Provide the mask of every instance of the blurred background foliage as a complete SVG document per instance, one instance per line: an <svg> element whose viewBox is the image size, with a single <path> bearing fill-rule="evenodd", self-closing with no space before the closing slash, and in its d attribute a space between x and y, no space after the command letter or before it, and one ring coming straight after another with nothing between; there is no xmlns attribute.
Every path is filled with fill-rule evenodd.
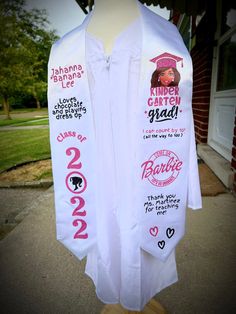
<svg viewBox="0 0 236 314"><path fill-rule="evenodd" d="M52 43L58 39L55 29L51 31L47 16L47 11L35 9L28 11L24 10L25 0L1 0L0 3L0 93L0 103L9 119L11 108L34 107L40 108L42 106L47 106L47 64Z"/></svg>

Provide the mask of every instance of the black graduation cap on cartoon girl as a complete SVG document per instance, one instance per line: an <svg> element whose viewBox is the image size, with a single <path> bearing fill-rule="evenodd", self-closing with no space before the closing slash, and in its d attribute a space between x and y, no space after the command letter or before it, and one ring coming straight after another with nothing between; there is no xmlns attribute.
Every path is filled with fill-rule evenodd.
<svg viewBox="0 0 236 314"><path fill-rule="evenodd" d="M166 52L162 54L150 60L150 61L155 63L157 68L157 69L162 68L176 68L177 66L177 62L181 61L181 65L183 68L183 58L181 57L176 56Z"/></svg>

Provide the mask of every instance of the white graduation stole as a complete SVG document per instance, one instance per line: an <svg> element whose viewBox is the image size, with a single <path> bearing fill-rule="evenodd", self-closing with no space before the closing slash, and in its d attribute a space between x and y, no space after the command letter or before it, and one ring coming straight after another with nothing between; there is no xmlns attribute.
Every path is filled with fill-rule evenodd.
<svg viewBox="0 0 236 314"><path fill-rule="evenodd" d="M192 95L192 63L188 52L180 36L173 26L168 29L160 29L157 19L153 19L152 27L145 31L146 26L151 18L144 14L143 18L144 24L143 49L140 86L140 105L137 111L137 126L139 133L137 144L138 163L140 171L136 187L137 205L141 211L140 219L141 233L141 247L145 250L163 261L165 261L175 246L183 236L185 231L185 212L187 205L189 172L193 170L189 168L189 158L196 159L191 103ZM150 87L150 77L154 87ZM192 150L195 154L190 154L190 144ZM197 189L196 193L201 194Z"/></svg>
<svg viewBox="0 0 236 314"><path fill-rule="evenodd" d="M130 204L136 207L139 219L140 233L140 247L164 262L184 234L185 218L185 212L188 200L192 202L188 193L191 170L198 184L198 177L191 104L192 88L192 66L190 57L177 30L173 24L169 24L168 28L162 28L162 19L141 5L139 5L142 22L142 35L143 41L140 82L139 99L133 121L137 133L132 135L135 140L135 157L132 171L135 181L133 188L130 192ZM50 137L52 156L56 212L57 238L81 260L96 243L96 227L99 210L97 204L96 185L100 183L96 173L96 143L85 59L85 31L90 15L82 25L68 34L54 45L51 52L49 64L48 96L50 125ZM199 186L196 185L194 207L201 207Z"/></svg>
<svg viewBox="0 0 236 314"><path fill-rule="evenodd" d="M48 68L48 95L50 127L50 137L55 199L56 215L57 239L61 242L80 259L86 256L88 252L96 242L96 172L95 139L93 119L85 62L85 30L78 28L76 31L71 33L67 40L58 41L52 48Z"/></svg>

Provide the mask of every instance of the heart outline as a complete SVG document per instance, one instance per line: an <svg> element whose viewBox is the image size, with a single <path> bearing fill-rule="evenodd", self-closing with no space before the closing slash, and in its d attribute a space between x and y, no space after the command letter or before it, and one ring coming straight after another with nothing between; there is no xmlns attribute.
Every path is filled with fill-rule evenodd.
<svg viewBox="0 0 236 314"><path fill-rule="evenodd" d="M156 237L158 233L158 231L159 231L157 226L153 226L155 227L151 227L149 230L150 234L154 237Z"/></svg>
<svg viewBox="0 0 236 314"><path fill-rule="evenodd" d="M165 245L165 241L163 240L158 242L158 246L160 249L164 249Z"/></svg>
<svg viewBox="0 0 236 314"><path fill-rule="evenodd" d="M166 230L166 234L169 239L174 235L175 231L175 229L173 228L167 228Z"/></svg>

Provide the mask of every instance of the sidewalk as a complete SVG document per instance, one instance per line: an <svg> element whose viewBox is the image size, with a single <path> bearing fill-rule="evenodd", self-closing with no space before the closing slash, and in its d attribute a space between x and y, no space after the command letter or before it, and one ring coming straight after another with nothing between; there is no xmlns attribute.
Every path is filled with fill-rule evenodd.
<svg viewBox="0 0 236 314"><path fill-rule="evenodd" d="M35 110L26 112L17 112L16 114L14 109L11 113L10 111L11 118L33 118L31 119L36 118L42 117L43 118L48 116L48 114L47 110L41 109L42 110L37 110L35 107ZM0 120L6 119L6 115L5 114L1 114L0 116Z"/></svg>
<svg viewBox="0 0 236 314"><path fill-rule="evenodd" d="M17 126L13 125L11 126L4 126L0 127L0 131L9 131L20 130L35 129L47 129L50 127L47 125L43 125L27 126Z"/></svg>
<svg viewBox="0 0 236 314"><path fill-rule="evenodd" d="M99 314L104 305L96 298L95 290L92 282L84 273L85 261L80 262L55 239L55 230L53 196L53 186L45 192L44 197L39 199L38 206L4 239L0 243L0 262L1 276L0 280L1 306L1 313L8 314L39 314L75 314ZM203 203L204 209L199 211L187 210L187 226L186 235L178 247L177 252L177 261L179 277L179 282L161 292L157 297L160 303L172 314L201 314L236 313L235 288L235 255L236 247L235 242L236 230L235 226L236 206L235 198L229 192L215 197L203 197Z"/></svg>

